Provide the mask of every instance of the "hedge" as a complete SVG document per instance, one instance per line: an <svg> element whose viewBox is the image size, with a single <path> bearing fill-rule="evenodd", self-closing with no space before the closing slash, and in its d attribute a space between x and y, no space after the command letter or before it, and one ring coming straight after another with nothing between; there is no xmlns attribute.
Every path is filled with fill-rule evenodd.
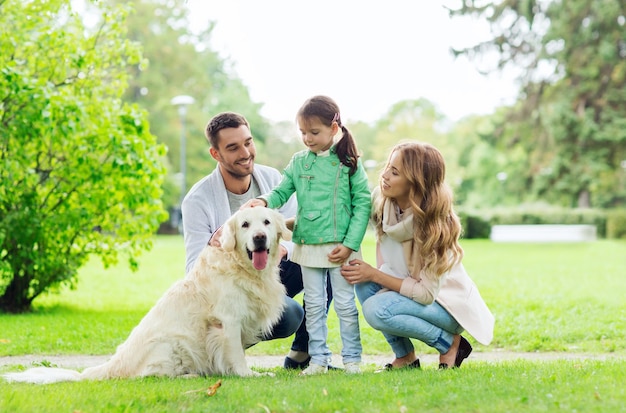
<svg viewBox="0 0 626 413"><path fill-rule="evenodd" d="M458 207L457 211L463 227L462 238L468 239L479 238L489 238L492 226L501 224L512 225L537 224L564 224L579 225L583 224L596 225L598 238L626 239L626 209L605 210L597 209L571 209L547 207L541 208L499 208L480 210Z"/></svg>

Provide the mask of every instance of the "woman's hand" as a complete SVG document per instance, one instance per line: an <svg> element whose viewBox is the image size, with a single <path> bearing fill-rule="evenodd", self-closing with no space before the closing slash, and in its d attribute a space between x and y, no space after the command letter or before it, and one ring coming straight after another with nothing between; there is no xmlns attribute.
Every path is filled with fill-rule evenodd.
<svg viewBox="0 0 626 413"><path fill-rule="evenodd" d="M355 259L346 264L341 267L341 273L344 278L351 284L355 284L364 282L375 281L375 278L377 271L376 269L362 260Z"/></svg>

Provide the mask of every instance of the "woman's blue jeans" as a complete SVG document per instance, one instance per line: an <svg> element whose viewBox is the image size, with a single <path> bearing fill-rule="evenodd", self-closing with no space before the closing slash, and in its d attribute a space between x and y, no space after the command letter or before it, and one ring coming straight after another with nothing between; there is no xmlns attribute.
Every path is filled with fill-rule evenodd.
<svg viewBox="0 0 626 413"><path fill-rule="evenodd" d="M454 335L462 333L463 329L455 319L440 305L436 302L429 305L423 305L394 291L377 292L383 289L381 285L371 282L356 284L355 290L362 307L362 312L365 319L373 328L382 332L397 358L404 357L415 350L410 338L417 339L434 348L441 354L447 353L452 344Z"/></svg>

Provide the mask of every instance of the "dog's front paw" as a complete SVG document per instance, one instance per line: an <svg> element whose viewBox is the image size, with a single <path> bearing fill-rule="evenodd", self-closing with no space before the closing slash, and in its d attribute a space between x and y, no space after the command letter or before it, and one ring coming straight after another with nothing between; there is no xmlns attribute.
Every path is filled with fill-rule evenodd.
<svg viewBox="0 0 626 413"><path fill-rule="evenodd" d="M258 372L251 370L249 375L250 377L254 377L267 376L273 377L276 375L272 372Z"/></svg>
<svg viewBox="0 0 626 413"><path fill-rule="evenodd" d="M250 369L246 369L248 370L242 370L236 373L238 376L245 377L256 377L261 376L261 373L254 371Z"/></svg>
<svg viewBox="0 0 626 413"><path fill-rule="evenodd" d="M196 373L186 373L188 374L183 374L178 377L180 377L185 379L189 379L196 378L200 377L200 375Z"/></svg>

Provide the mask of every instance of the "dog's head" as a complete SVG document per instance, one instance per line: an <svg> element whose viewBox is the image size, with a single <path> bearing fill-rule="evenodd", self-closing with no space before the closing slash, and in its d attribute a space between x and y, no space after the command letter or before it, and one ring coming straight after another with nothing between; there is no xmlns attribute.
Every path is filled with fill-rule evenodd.
<svg viewBox="0 0 626 413"><path fill-rule="evenodd" d="M289 240L291 235L285 224L285 219L277 210L261 207L255 207L242 209L230 217L224 225L220 240L222 248L227 251L239 251L243 256L247 256L256 270L264 270L270 260L270 265L274 265L279 249L279 242L281 238Z"/></svg>

